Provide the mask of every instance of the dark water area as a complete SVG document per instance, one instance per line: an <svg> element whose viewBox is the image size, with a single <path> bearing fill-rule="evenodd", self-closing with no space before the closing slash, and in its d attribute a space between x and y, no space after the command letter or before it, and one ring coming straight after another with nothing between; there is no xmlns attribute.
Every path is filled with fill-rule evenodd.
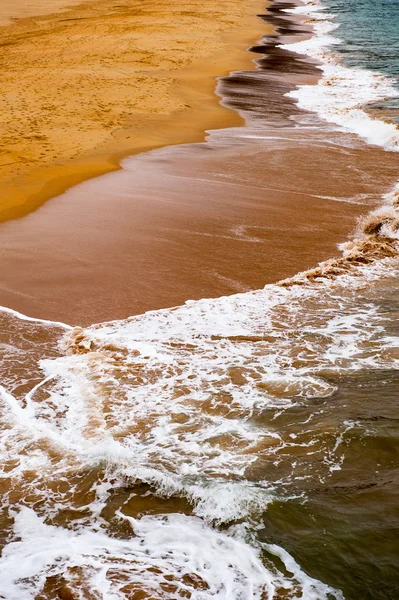
<svg viewBox="0 0 399 600"><path fill-rule="evenodd" d="M320 71L307 56L289 53L280 48L281 44L304 39L311 34L311 26L298 19L294 19L283 11L294 8L296 4L288 0L276 0L270 4L266 14L258 16L274 27L274 33L263 37L259 45L250 47L249 51L260 57L256 59L257 71L241 71L219 79L218 92L224 105L240 112L245 118L246 122L249 126L260 127L264 126L281 127L292 126L296 115L303 115L303 111L297 107L296 102L285 95L294 89L296 85L305 81L310 82L316 82L320 76Z"/></svg>
<svg viewBox="0 0 399 600"><path fill-rule="evenodd" d="M297 477L293 477L288 491L299 498L272 503L263 517L264 529L260 538L282 546L300 563L308 574L342 590L347 600L395 600L399 593L398 561L399 557L399 419L398 411L399 375L398 370L360 367L348 375L338 371L333 379L326 377L336 388L335 394L325 401L296 406L275 419L275 426L285 431L288 425L296 436L302 428L297 424L311 421L314 435L314 427L323 429L328 441L328 432L334 435L340 430L339 448L332 471L326 475L326 467L329 461L327 452L320 464L314 455L308 456L299 455L298 459L308 464L307 470L302 463ZM399 336L399 323L398 278L378 282L361 297L364 303L372 303L382 316L376 327L384 326L384 334Z"/></svg>
<svg viewBox="0 0 399 600"><path fill-rule="evenodd" d="M399 375L390 371L382 372L359 371L354 377L339 377L335 382L338 388L336 394L323 407L328 411L332 402L341 419L351 420L355 423L344 436L343 447L344 460L339 471L334 472L327 481L318 483L313 477L306 482L306 498L272 503L264 517L264 538L285 548L303 567L308 574L342 590L347 600L396 600L399 590L398 564L399 550L399 436L398 401Z"/></svg>

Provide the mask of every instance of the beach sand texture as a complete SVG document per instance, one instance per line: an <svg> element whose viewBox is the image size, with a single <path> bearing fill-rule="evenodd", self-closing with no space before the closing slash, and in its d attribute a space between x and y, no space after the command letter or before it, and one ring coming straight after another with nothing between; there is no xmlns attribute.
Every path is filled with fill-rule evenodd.
<svg viewBox="0 0 399 600"><path fill-rule="evenodd" d="M119 168L118 162L122 156L163 145L202 140L207 127L237 125L241 121L236 113L221 106L214 92L216 76L226 74L233 68L250 67L253 57L244 50L268 27L254 15L263 10L264 2L223 0L217 3L210 0L194 3L189 0L157 0L147 3L131 0L92 0L83 4L45 0L6 0L0 23L0 58L2 66L0 103L0 220L22 216L49 198L84 179Z"/></svg>
<svg viewBox="0 0 399 600"><path fill-rule="evenodd" d="M70 184L74 177L94 175L88 167L113 169L109 157L121 146L120 157L129 142L164 147L123 160L122 170L82 183L57 196L27 216L2 224L0 304L32 316L83 325L185 303L189 299L212 297L255 289L297 273L337 254L336 244L345 241L356 227L356 219L381 202L381 195L397 181L397 156L368 146L354 136L338 132L300 110L286 94L299 83L315 83L321 74L311 61L280 48L281 43L309 37L309 24L288 17L269 14L267 18L277 29L249 54L241 37L235 42L236 53L223 59L246 60L253 70L237 70L219 80L218 93L229 110L220 106L214 93L216 82L210 71L222 66L214 56L195 61L191 67L169 72L170 82L179 80L182 85L163 88L179 91L173 99L181 103L191 92L190 109L174 110L171 99L170 112L131 114L132 141L128 129L109 130L109 155L99 148L69 162L57 162L36 172L43 179L43 173L64 173L63 178L52 180L44 190L51 195L52 187ZM153 96L143 97L142 102L162 110L159 72L155 69L143 78L143 86L154 84ZM204 143L176 144L182 137L203 139L203 131L215 125ZM75 132L93 124L75 118L70 129ZM137 91L138 79L132 86L124 79L124 94L131 88ZM245 126L226 127L241 121L236 112L245 118ZM20 177L21 193L26 193L26 178ZM149 44L157 37L155 31L144 41ZM187 39L184 47L193 48L195 43ZM257 70L249 60L257 55ZM104 123L99 116L97 135ZM265 32L271 26L259 20ZM44 198L42 189L37 201ZM108 84L109 96L114 88Z"/></svg>
<svg viewBox="0 0 399 600"><path fill-rule="evenodd" d="M1 4L0 25L8 25L12 23L17 19L28 17L44 15L50 14L57 11L65 11L76 5L82 4L82 0L2 0ZM86 3L90 1L94 2L96 0L86 0Z"/></svg>

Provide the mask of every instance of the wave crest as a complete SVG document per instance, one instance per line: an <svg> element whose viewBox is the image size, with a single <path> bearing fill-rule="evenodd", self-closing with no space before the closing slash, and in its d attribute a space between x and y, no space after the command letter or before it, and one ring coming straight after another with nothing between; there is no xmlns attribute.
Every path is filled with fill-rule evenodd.
<svg viewBox="0 0 399 600"><path fill-rule="evenodd" d="M388 151L399 152L399 126L390 120L374 118L366 112L365 107L375 102L399 97L399 92L394 85L394 80L380 73L362 69L346 67L339 53L332 51L331 47L342 43L340 39L331 35L339 26L333 22L335 16L326 12L322 3L312 0L303 0L304 6L288 9L287 12L309 17L309 22L313 27L314 35L311 39L281 46L286 50L309 56L316 61L322 72L322 76L317 85L301 85L286 95L296 100L300 108L317 113L325 121L337 124L345 130L356 134L370 144L377 145Z"/></svg>

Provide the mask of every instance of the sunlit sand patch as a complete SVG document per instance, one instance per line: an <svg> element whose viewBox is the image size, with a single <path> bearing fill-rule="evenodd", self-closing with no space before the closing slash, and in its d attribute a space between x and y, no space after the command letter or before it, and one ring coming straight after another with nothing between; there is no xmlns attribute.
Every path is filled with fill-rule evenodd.
<svg viewBox="0 0 399 600"><path fill-rule="evenodd" d="M28 3L18 0L5 6L5 14L15 18L0 28L0 55L2 63L2 95L0 99L1 153L0 220L19 217L35 209L43 202L79 182L119 168L119 158L144 150L169 144L203 140L205 128L240 124L237 114L222 107L214 93L215 77L227 74L230 68L251 67L251 56L245 50L267 27L255 15L264 10L261 0L248 0L238 3L226 0L218 4L207 0L194 8L189 1L160 0L150 5L137 0L100 0L84 2L66 2L43 0ZM54 63L54 50L58 59Z"/></svg>

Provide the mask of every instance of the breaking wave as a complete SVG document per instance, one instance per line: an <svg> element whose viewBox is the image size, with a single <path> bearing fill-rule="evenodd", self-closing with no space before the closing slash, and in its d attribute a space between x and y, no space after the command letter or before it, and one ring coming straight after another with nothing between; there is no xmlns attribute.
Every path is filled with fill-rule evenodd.
<svg viewBox="0 0 399 600"><path fill-rule="evenodd" d="M268 552L280 560L290 575L283 577L271 562L268 570L260 559L259 551L249 546L239 528L231 532L223 533L211 528L199 519L177 514L156 517L146 516L140 519L129 518L121 513L117 515L129 529L130 536L123 539L109 536L103 531L82 530L68 531L63 528L46 525L32 509L22 508L15 518L15 531L20 540L7 545L0 566L2 590L6 598L12 600L34 600L43 589L43 578L45 573L47 581L58 582L57 590L62 598L77 597L70 594L79 588L81 598L143 598L160 599L171 598L220 599L247 598L258 600L277 597L283 593L285 598L303 597L316 599L341 598L341 594L333 594L331 588L305 575L289 554L274 545L267 545Z"/></svg>
<svg viewBox="0 0 399 600"><path fill-rule="evenodd" d="M188 302L183 306L148 313L124 320L71 329L55 323L59 354L40 361L41 376L27 392L2 388L1 475L3 518L9 527L0 564L3 597L7 600L36 598L40 592L78 590L81 597L142 598L299 598L316 599L343 598L342 593L308 576L285 550L258 537L262 515L270 503L289 500L294 492L307 498L301 482L315 476L324 484L345 459L345 440L360 424L346 421L334 434L320 416L318 405L335 394L337 377L361 370L399 369L399 339L386 331L387 320L377 304L374 283L398 274L397 189L385 197L386 205L359 224L358 236L343 247L343 257L322 263L317 268L261 290L215 299ZM26 339L53 326L49 323L23 319L8 311L7 318L19 319ZM302 420L293 419L282 429L275 425L276 418L302 406L309 415Z"/></svg>
<svg viewBox="0 0 399 600"><path fill-rule="evenodd" d="M303 0L304 5L285 11L303 17L308 17L308 23L312 25L314 34L310 39L280 46L284 49L309 56L318 63L323 74L317 85L301 85L295 90L286 94L297 100L299 107L317 113L323 120L339 125L347 131L358 135L370 144L377 145L389 151L399 151L399 128L394 122L373 117L365 110L367 105L390 98L399 98L399 92L394 85L394 80L382 74L363 69L346 67L339 52L334 52L331 48L343 42L331 34L340 26L334 23L334 15L326 12L326 7L317 0Z"/></svg>

